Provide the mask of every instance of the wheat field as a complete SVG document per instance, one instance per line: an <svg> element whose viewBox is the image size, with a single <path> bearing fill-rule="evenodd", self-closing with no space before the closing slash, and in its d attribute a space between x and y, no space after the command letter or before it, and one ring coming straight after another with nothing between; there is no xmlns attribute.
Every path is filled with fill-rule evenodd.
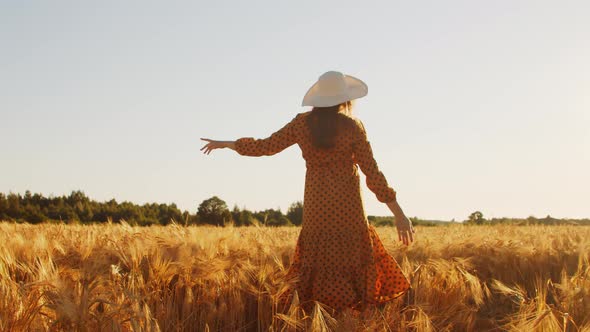
<svg viewBox="0 0 590 332"><path fill-rule="evenodd" d="M0 223L0 330L5 331L432 331L590 331L590 228L577 226L447 226L417 228L417 242L407 248L397 241L393 228L377 228L383 242L411 280L414 293L413 300L399 299L384 307L359 313L351 311L330 315L330 311L319 304L310 312L303 312L294 297L288 308L279 308L277 300L288 286L283 277L289 265L299 228L183 227L175 224L164 227L133 227L126 224L86 225L34 225Z"/></svg>

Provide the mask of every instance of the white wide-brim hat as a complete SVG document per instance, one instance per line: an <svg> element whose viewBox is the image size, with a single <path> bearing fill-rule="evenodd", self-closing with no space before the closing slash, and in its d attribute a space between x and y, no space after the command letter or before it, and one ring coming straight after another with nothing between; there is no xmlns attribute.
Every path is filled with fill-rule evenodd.
<svg viewBox="0 0 590 332"><path fill-rule="evenodd" d="M348 101L366 96L368 92L368 87L364 82L357 78L334 71L328 71L320 76L317 82L308 90L303 99L302 106L328 107L337 105Z"/></svg>

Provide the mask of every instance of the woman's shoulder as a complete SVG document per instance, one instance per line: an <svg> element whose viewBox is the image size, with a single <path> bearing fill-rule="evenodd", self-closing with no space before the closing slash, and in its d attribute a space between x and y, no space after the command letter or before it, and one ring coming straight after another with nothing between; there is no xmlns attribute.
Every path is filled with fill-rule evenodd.
<svg viewBox="0 0 590 332"><path fill-rule="evenodd" d="M351 115L349 116L348 116L354 123L356 126L363 127L363 123L362 122L359 118L352 115Z"/></svg>
<svg viewBox="0 0 590 332"><path fill-rule="evenodd" d="M305 121L305 120L310 112L300 112L302 113L297 113L290 122L291 122L292 125L301 125L306 122Z"/></svg>
<svg viewBox="0 0 590 332"><path fill-rule="evenodd" d="M311 112L312 111L307 111L305 112L297 113L295 117L295 119L301 119L307 117Z"/></svg>
<svg viewBox="0 0 590 332"><path fill-rule="evenodd" d="M365 131L364 126L361 120L358 118L354 116L350 115L346 115L342 114L344 120L347 125L347 127L353 131L355 133L361 133Z"/></svg>

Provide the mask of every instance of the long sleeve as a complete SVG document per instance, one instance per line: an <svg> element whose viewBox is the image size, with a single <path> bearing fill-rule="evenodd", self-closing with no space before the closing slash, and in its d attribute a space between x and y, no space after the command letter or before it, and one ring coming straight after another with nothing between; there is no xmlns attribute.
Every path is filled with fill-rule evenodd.
<svg viewBox="0 0 590 332"><path fill-rule="evenodd" d="M358 133L353 146L354 158L355 162L359 165L363 173L365 174L367 187L374 193L379 201L385 203L393 201L396 199L396 192L389 186L385 177L379 169L377 164L374 158L371 146L367 138L365 129L361 122L359 121Z"/></svg>
<svg viewBox="0 0 590 332"><path fill-rule="evenodd" d="M299 115L298 115L286 125L268 137L263 139L256 139L249 137L237 139L235 143L235 149L240 155L251 156L269 156L277 153L296 143L297 134L296 136Z"/></svg>

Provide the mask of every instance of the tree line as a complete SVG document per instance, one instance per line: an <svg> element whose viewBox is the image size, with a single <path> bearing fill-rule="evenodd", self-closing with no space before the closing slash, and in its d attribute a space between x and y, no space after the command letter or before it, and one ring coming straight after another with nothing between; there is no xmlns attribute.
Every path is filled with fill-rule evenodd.
<svg viewBox="0 0 590 332"><path fill-rule="evenodd" d="M68 195L46 197L42 194L26 191L24 195L13 193L0 193L0 221L25 222L35 224L43 222L83 223L100 223L125 221L130 224L143 226L154 225L166 225L172 222L188 225L212 225L221 226L232 224L238 226L261 225L272 226L301 225L303 214L303 202L296 202L291 205L286 214L282 213L280 209L269 209L262 211L252 211L235 206L232 210L228 209L226 202L215 196L205 200L198 205L197 213L193 214L179 209L175 204L149 203L141 205L126 201L118 202L114 199L103 202L92 200L81 191L73 191Z"/></svg>
<svg viewBox="0 0 590 332"><path fill-rule="evenodd" d="M549 215L539 218L532 216L525 218L494 218L486 219L481 211L475 211L468 216L464 223L470 225L493 225L502 224L525 225L590 225L590 219L586 218L582 219L562 218L554 218Z"/></svg>
<svg viewBox="0 0 590 332"><path fill-rule="evenodd" d="M180 210L174 203L170 204L149 203L141 205L126 201L118 202L114 199L103 202L98 202L89 198L81 191L73 191L68 195L46 197L41 194L26 191L24 195L12 193L6 194L0 193L0 221L25 222L34 224L45 222L80 223L84 224L93 223L119 222L124 221L132 225L148 226L153 225L166 225L173 222L186 225L245 226L257 225L266 226L300 226L303 218L303 203L299 201L292 204L285 214L279 209L268 209L261 211L253 211L235 206L230 210L225 201L216 196L206 199L199 204L195 214ZM537 224L550 225L559 224L590 225L590 219L559 219L548 216L543 218L529 217L524 219L514 218L496 218L486 219L480 211L474 211L462 223L470 225L505 224L530 225ZM394 226L394 217L388 217L368 216L368 221L375 226ZM425 220L414 217L411 218L414 225L432 226L452 224L456 221L447 222L436 220Z"/></svg>

